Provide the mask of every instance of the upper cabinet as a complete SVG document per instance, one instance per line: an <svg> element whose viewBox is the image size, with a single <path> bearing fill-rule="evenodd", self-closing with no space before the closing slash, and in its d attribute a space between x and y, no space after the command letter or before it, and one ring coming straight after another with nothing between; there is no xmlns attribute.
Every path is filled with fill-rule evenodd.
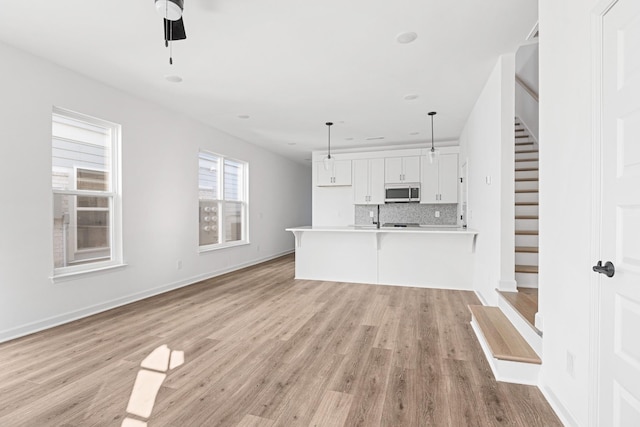
<svg viewBox="0 0 640 427"><path fill-rule="evenodd" d="M317 176L316 186L352 186L352 164L351 160L335 160L333 163L333 167L327 170L324 166L324 161L316 162Z"/></svg>
<svg viewBox="0 0 640 427"><path fill-rule="evenodd" d="M354 203L359 205L376 204L384 204L384 176L385 164L384 159L362 159L353 161L353 181Z"/></svg>
<svg viewBox="0 0 640 427"><path fill-rule="evenodd" d="M421 156L421 169L422 173L421 184L421 203L425 204L451 204L458 203L458 154L439 154L432 164L427 156Z"/></svg>
<svg viewBox="0 0 640 427"><path fill-rule="evenodd" d="M386 158L384 163L385 175L385 183L415 183L420 182L420 156L408 156L406 157L392 157Z"/></svg>

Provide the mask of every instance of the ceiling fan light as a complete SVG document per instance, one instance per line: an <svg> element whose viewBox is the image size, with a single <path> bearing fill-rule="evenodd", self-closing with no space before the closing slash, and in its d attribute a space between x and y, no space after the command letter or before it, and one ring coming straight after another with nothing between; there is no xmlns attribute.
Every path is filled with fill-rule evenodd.
<svg viewBox="0 0 640 427"><path fill-rule="evenodd" d="M180 19L182 15L183 5L183 0L155 0L155 4L156 10L160 16L170 21L176 21Z"/></svg>

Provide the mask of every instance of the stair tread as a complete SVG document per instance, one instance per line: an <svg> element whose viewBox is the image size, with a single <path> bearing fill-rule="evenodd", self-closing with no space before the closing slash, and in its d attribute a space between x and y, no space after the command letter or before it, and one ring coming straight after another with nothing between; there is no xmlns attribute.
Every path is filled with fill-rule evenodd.
<svg viewBox="0 0 640 427"><path fill-rule="evenodd" d="M528 138L528 135L516 135L515 138Z"/></svg>
<svg viewBox="0 0 640 427"><path fill-rule="evenodd" d="M510 292L497 290L500 295L511 305L515 311L519 313L522 318L540 335L540 331L535 326L535 315L538 310L538 296L537 292Z"/></svg>
<svg viewBox="0 0 640 427"><path fill-rule="evenodd" d="M536 364L541 364L541 359L518 332L501 310L497 307L493 307L477 305L469 305L469 309L474 317L486 341L493 356L498 359L512 361Z"/></svg>
<svg viewBox="0 0 640 427"><path fill-rule="evenodd" d="M515 206L537 206L540 204L537 202L517 202L516 201Z"/></svg>
<svg viewBox="0 0 640 427"><path fill-rule="evenodd" d="M516 230L515 233L517 235L538 235L538 230Z"/></svg>
<svg viewBox="0 0 640 427"><path fill-rule="evenodd" d="M539 248L534 246L516 246L515 248L515 252L526 253L537 253L539 252Z"/></svg>
<svg viewBox="0 0 640 427"><path fill-rule="evenodd" d="M517 220L535 220L539 219L539 216L535 215L516 215L515 218Z"/></svg>
<svg viewBox="0 0 640 427"><path fill-rule="evenodd" d="M538 273L538 266L532 265L515 265L515 272L518 273Z"/></svg>
<svg viewBox="0 0 640 427"><path fill-rule="evenodd" d="M540 192L536 189L522 189L518 190L515 190L515 193L536 193Z"/></svg>
<svg viewBox="0 0 640 427"><path fill-rule="evenodd" d="M514 144L517 146L530 145L532 145L535 143L531 142L518 142Z"/></svg>
<svg viewBox="0 0 640 427"><path fill-rule="evenodd" d="M539 178L516 178L515 181L518 182L530 182L539 181Z"/></svg>
<svg viewBox="0 0 640 427"><path fill-rule="evenodd" d="M526 154L539 153L539 150L524 150L520 151L515 151L515 154Z"/></svg>
<svg viewBox="0 0 640 427"><path fill-rule="evenodd" d="M516 172L521 171L538 171L538 168L516 168L515 170Z"/></svg>
<svg viewBox="0 0 640 427"><path fill-rule="evenodd" d="M515 162L524 162L535 161L539 161L539 159L537 158L522 158L518 159L515 159Z"/></svg>

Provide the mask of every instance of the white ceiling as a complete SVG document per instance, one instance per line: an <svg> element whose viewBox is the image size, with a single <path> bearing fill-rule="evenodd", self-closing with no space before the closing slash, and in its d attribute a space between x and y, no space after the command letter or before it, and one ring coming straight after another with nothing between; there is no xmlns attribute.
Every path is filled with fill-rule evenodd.
<svg viewBox="0 0 640 427"><path fill-rule="evenodd" d="M429 111L435 110L435 140L456 140L499 54L515 51L537 21L537 0L322 0L185 0L184 20L188 39L173 44L174 66L168 65L168 50L164 47L162 19L155 12L153 0L0 0L0 41L17 47L114 86L182 112L230 134L301 162L310 157L311 150L326 148L327 136L325 121L332 121L332 148L418 143L430 141ZM406 31L415 31L419 38L411 44L398 44L395 36ZM175 73L184 79L182 83L169 83L163 77ZM406 94L420 95L413 101L403 100ZM384 136L383 140L369 141L365 138ZM238 115L249 115L250 119L239 119Z"/></svg>

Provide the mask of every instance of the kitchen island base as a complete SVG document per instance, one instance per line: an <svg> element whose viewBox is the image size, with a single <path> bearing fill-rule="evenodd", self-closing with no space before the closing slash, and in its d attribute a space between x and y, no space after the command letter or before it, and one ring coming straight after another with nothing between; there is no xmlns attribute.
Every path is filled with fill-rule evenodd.
<svg viewBox="0 0 640 427"><path fill-rule="evenodd" d="M332 281L465 290L472 290L475 239L478 234L474 231L455 227L446 228L384 229L349 227L300 227L286 230L293 232L296 238L295 271L296 279Z"/></svg>

